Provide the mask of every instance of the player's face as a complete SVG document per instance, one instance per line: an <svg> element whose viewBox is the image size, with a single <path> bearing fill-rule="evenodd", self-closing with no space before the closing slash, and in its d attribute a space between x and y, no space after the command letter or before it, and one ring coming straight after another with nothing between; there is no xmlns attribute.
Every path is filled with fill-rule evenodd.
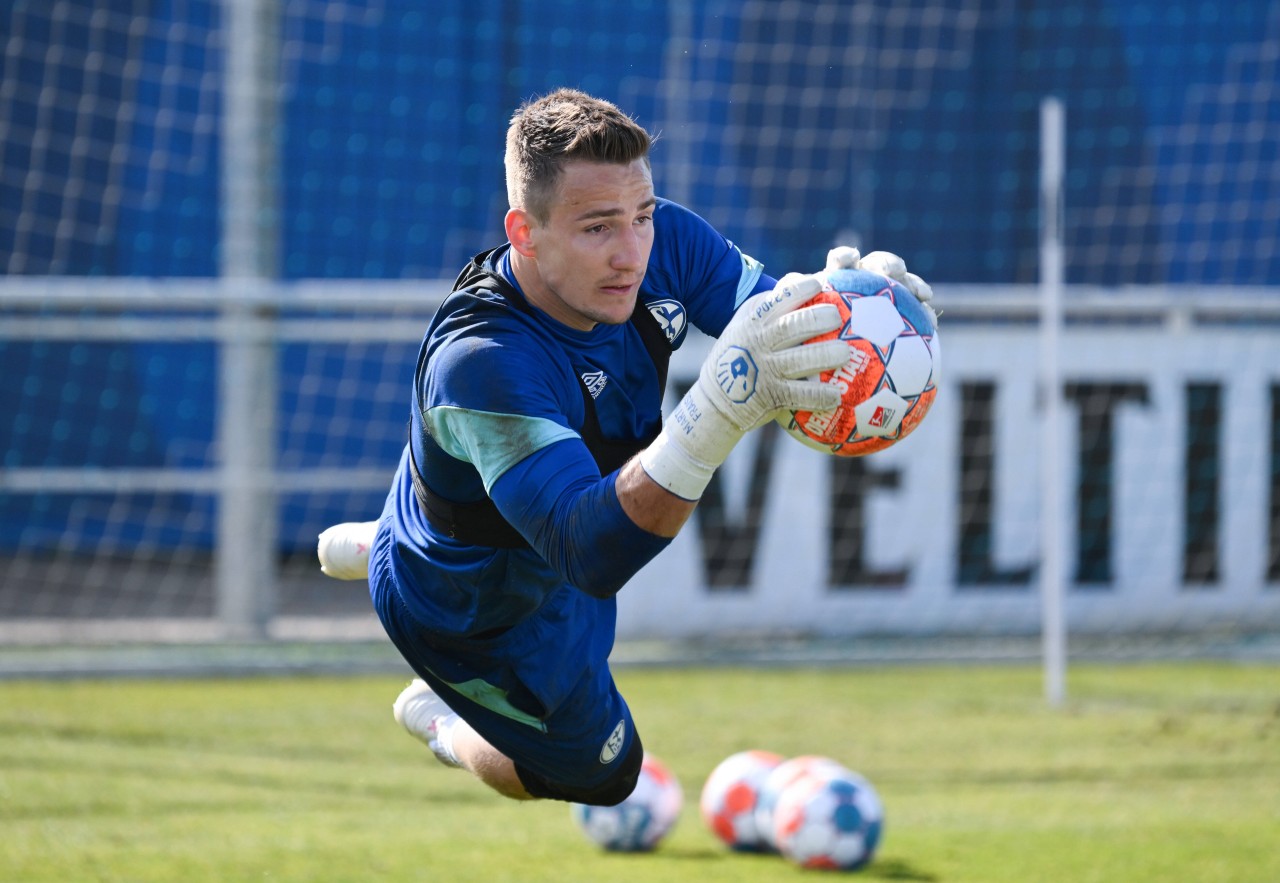
<svg viewBox="0 0 1280 883"><path fill-rule="evenodd" d="M643 160L624 165L583 161L570 162L563 168L558 190L546 223L540 225L521 212L508 213L508 233L518 254L516 275L529 301L565 325L587 331L598 323L621 324L630 318L653 244L653 214L655 203L651 172ZM512 214L523 215L524 233L512 230Z"/></svg>

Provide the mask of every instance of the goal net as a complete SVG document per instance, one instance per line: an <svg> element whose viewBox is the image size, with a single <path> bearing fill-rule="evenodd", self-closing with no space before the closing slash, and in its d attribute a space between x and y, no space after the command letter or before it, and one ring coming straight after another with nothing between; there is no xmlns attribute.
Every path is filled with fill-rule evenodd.
<svg viewBox="0 0 1280 883"><path fill-rule="evenodd" d="M465 259L502 238L502 137L511 111L525 98L568 84L614 100L660 137L653 156L657 192L690 205L774 274L817 270L833 243L899 252L937 291L946 356L940 397L912 439L865 460L828 459L771 430L752 434L715 479L692 524L620 597L623 638L740 640L761 652L847 655L894 640L914 654L957 653L955 639L1034 653L1041 615L1042 475L1040 104L1052 95L1065 107L1059 490L1066 623L1073 636L1114 653L1240 652L1274 645L1280 621L1280 10L1266 4L1021 4L988 0L680 2L438 3L171 0L161 3L13 2L0 11L0 365L0 643L379 636L362 588L324 579L313 560L315 535L332 522L376 518L404 441L413 363L432 309ZM258 194L253 237L271 252L270 266L247 279L225 273L229 185ZM233 495L271 522L259 535L267 571L234 570L218 515ZM274 63L240 81L230 22L242 13L272 22ZM694 377L705 343L695 338L675 356L671 395ZM236 372L236 344L265 347L265 368ZM247 132L263 168L227 164ZM245 87L261 98L243 121ZM227 601L237 580L251 604Z"/></svg>

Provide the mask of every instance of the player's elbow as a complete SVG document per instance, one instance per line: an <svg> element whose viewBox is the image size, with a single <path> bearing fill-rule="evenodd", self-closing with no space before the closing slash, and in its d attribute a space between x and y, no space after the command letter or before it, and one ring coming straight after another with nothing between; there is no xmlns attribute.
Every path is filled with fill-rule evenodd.
<svg viewBox="0 0 1280 883"><path fill-rule="evenodd" d="M620 578L618 574L604 568L591 568L589 572L576 575L570 579L571 584L592 597L603 600L611 598L617 594L626 583L630 575Z"/></svg>
<svg viewBox="0 0 1280 883"><path fill-rule="evenodd" d="M545 534L535 538L535 546L568 582L590 596L601 599L611 598L646 564L670 542L670 538L652 534L638 527L624 512L613 489L613 480L612 476L591 484L582 492L564 496L555 518L548 520Z"/></svg>
<svg viewBox="0 0 1280 883"><path fill-rule="evenodd" d="M614 545L607 536L599 533L590 534L571 530L551 531L547 536L536 537L534 545L564 581L592 597L606 599L614 596L634 573L634 569L619 567L614 555L601 551Z"/></svg>

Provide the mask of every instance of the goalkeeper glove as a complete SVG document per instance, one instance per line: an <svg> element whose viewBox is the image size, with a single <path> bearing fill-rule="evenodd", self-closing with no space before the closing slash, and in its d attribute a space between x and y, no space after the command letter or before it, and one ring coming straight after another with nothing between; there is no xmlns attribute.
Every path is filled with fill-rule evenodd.
<svg viewBox="0 0 1280 883"><path fill-rule="evenodd" d="M839 311L832 303L806 306L822 288L817 276L786 275L773 291L757 293L739 308L703 363L698 379L665 422L659 437L640 454L641 465L652 480L685 500L699 500L711 476L746 432L769 421L781 410L834 410L840 399L835 387L818 381L819 372L838 368L849 359L848 343L838 340L803 343L841 326Z"/></svg>
<svg viewBox="0 0 1280 883"><path fill-rule="evenodd" d="M933 294L931 286L916 274L907 271L904 260L896 254L884 251L874 251L862 258L858 249L847 246L839 246L828 251L825 269L829 271L841 269L859 269L877 273L897 281L909 290L927 311L936 324L937 315L932 304Z"/></svg>

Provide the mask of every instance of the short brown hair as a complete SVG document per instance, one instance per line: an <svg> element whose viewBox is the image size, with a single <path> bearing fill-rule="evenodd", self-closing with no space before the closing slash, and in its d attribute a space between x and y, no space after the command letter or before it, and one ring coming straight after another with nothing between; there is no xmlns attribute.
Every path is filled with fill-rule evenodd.
<svg viewBox="0 0 1280 883"><path fill-rule="evenodd" d="M509 207L525 210L537 221L545 223L563 166L567 161L582 160L626 165L638 159L646 159L654 139L647 131L613 104L573 89L561 88L543 97L526 102L513 114L507 134L505 157L505 167Z"/></svg>

